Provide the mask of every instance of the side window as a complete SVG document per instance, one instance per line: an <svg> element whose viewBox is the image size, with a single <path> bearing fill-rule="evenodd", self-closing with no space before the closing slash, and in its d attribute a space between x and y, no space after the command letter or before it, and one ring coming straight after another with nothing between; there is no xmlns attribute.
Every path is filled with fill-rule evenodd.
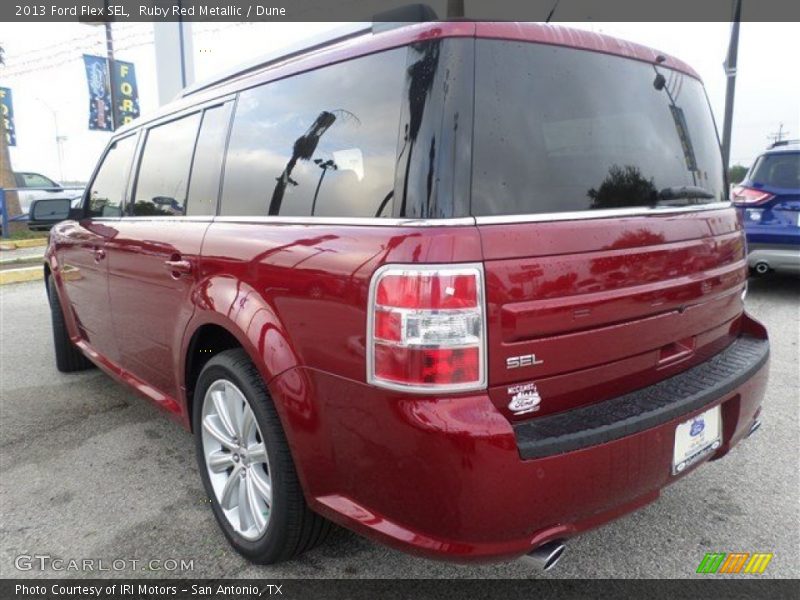
<svg viewBox="0 0 800 600"><path fill-rule="evenodd" d="M230 102L224 105L211 108L205 110L203 116L194 156L188 193L187 215L198 216L214 215L219 191L221 171L232 103Z"/></svg>
<svg viewBox="0 0 800 600"><path fill-rule="evenodd" d="M21 176L23 180L23 186L30 188L53 188L58 186L52 180L38 173L22 173Z"/></svg>
<svg viewBox="0 0 800 600"><path fill-rule="evenodd" d="M92 184L89 193L87 216L92 217L119 217L122 213L122 206L132 160L136 144L136 135L132 135L115 142L107 152Z"/></svg>
<svg viewBox="0 0 800 600"><path fill-rule="evenodd" d="M220 214L238 216L345 216L372 217L391 214L391 205L384 211L393 193L399 123L407 50L400 48L340 63L240 92L226 158Z"/></svg>
<svg viewBox="0 0 800 600"><path fill-rule="evenodd" d="M183 215L185 211L191 162L200 121L201 113L197 113L154 127L148 131L140 164L134 195L135 199L130 214L137 216L150 216L157 215L170 216Z"/></svg>

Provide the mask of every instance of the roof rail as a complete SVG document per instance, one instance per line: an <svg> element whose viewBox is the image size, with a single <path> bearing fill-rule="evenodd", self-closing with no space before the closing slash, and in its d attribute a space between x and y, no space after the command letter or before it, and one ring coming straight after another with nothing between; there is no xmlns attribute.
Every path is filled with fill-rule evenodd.
<svg viewBox="0 0 800 600"><path fill-rule="evenodd" d="M308 38L290 46L261 56L223 72L212 78L188 86L182 90L179 97L186 97L280 62L314 51L371 33L378 33L410 23L433 21L439 18L432 8L424 4L408 4L376 14L373 18L373 23L369 25L362 23L351 23L311 38Z"/></svg>
<svg viewBox="0 0 800 600"><path fill-rule="evenodd" d="M784 140L779 140L772 143L769 147L770 149L778 147L800 144L800 139L788 139Z"/></svg>

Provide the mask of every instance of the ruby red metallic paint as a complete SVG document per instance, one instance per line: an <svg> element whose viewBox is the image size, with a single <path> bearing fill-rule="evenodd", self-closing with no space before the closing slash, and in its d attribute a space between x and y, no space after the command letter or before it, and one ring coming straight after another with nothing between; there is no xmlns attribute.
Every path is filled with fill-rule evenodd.
<svg viewBox="0 0 800 600"><path fill-rule="evenodd" d="M541 542L573 535L651 500L669 482L674 422L607 444L538 460L521 461L504 404L505 370L496 364L505 354L498 321L502 299L514 297L504 286L514 279L499 275L489 282L490 392L451 397L414 397L365 385L363 368L367 291L372 271L381 264L392 263L474 261L510 253L501 241L533 230L524 226L460 227L390 229L380 227L331 227L214 223L207 226L202 257L196 259L198 280L184 298L194 309L182 336L174 373L165 360L163 377L181 379L191 334L204 324L220 325L233 333L253 358L277 402L308 502L327 517L395 546L432 556L463 560L509 557L527 552ZM544 398L541 415L577 406L585 394L569 393L588 378L597 382L598 398L615 396L667 376L677 369L659 370L652 352L613 362L614 352L625 355L641 336L671 338L691 310L648 319L646 328L615 341L613 331L595 344L566 343L537 351L554 373L565 367L563 352L579 364L605 362L581 375L532 376ZM537 225L537 247L547 256L555 255L554 238L569 239L561 251L582 252L581 236L563 234L590 227L613 242L630 230L647 230L667 243L665 249L650 253L652 265L663 264L665 252L680 255L679 266L709 260L709 247L733 258L742 272L741 241L732 254L728 237L737 224L732 209L703 215ZM766 367L741 389L723 398L724 444L719 456L746 433L760 403L766 379ZM727 345L743 326L757 329L741 312L742 275L728 280L733 316L698 337L697 363ZM188 402L183 389L173 398L101 356L89 354L107 370L188 424ZM591 276L590 261L564 261L569 283L552 292L572 299L582 280ZM633 274L590 293L596 303L633 302L614 293L614 287L643 283ZM723 242L679 243L702 230L716 227ZM616 260L626 261L645 238L628 241ZM721 308L710 301L697 319L704 323ZM700 298L700 279L696 278L692 298ZM137 301L147 304L152 296L143 293ZM487 273L496 273L491 260L486 261ZM638 271L646 278L647 265Z"/></svg>
<svg viewBox="0 0 800 600"><path fill-rule="evenodd" d="M274 398L308 504L329 519L395 547L436 558L465 561L501 559L521 555L548 541L572 536L654 501L662 488L677 479L671 473L675 426L708 407L640 432L599 445L532 460L521 460L511 422L564 411L642 388L709 359L743 333L766 339L766 331L744 313L741 296L746 274L742 227L732 207L703 212L554 222L430 227L269 223L256 221L202 220L70 222L54 227L46 258L61 294L71 337L94 362L190 427L187 360L195 334L209 324L226 329L252 358ZM368 385L365 366L368 292L372 275L383 264L482 263L485 269L489 389L465 394L412 395ZM252 85L340 60L432 38L478 36L566 45L652 62L654 51L601 36L548 26L460 23L413 25L282 65L253 78ZM723 445L711 458L719 458L746 435L759 409L767 379L766 364L747 382L712 403L722 407ZM517 416L509 412L507 386L534 381L542 399L538 412ZM178 257L191 263L191 276L170 277L161 263ZM235 91L234 81L190 97L183 105ZM508 371L507 358L536 353L537 364ZM106 263L91 252L95 240L106 246ZM667 65L696 76L688 66L669 58ZM107 268L109 284L104 292L98 273ZM86 233L80 245L74 245L75 229Z"/></svg>

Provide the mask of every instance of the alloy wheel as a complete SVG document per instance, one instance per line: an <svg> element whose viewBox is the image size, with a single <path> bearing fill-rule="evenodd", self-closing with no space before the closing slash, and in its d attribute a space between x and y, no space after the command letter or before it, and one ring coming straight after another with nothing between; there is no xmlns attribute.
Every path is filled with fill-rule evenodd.
<svg viewBox="0 0 800 600"><path fill-rule="evenodd" d="M241 390L229 380L219 378L209 386L203 399L202 420L202 442L206 468L218 503L232 528L246 540L255 540L263 535L269 522L272 504L272 482L268 456L263 436L251 407Z"/></svg>

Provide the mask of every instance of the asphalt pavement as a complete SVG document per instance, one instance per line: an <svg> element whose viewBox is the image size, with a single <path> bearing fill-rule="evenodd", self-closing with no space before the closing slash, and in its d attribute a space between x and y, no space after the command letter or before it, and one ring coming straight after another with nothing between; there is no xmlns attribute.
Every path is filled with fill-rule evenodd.
<svg viewBox="0 0 800 600"><path fill-rule="evenodd" d="M775 555L762 577L800 577L800 356L800 279L772 277L751 281L747 307L768 326L772 343L771 373L760 430L722 460L708 464L663 491L660 499L642 510L570 541L561 563L549 573L538 573L520 560L501 564L462 566L416 558L374 543L340 529L322 546L293 561L273 566L253 566L230 549L214 520L197 473L191 436L146 402L97 370L67 375L55 370L47 303L42 282L1 286L0 296L0 577L77 577L110 576L283 578L306 577L424 577L691 578L706 552L771 552ZM92 559L94 571L38 569L54 557L66 561ZM193 570L171 570L179 560L193 561Z"/></svg>

